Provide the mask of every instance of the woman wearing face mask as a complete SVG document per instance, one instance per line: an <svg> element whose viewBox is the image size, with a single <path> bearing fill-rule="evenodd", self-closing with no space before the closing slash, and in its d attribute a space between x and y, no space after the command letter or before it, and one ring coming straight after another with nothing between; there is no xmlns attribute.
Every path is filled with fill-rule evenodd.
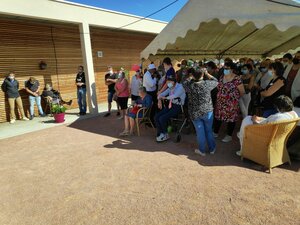
<svg viewBox="0 0 300 225"><path fill-rule="evenodd" d="M16 119L15 110L15 103L16 103L22 117L22 120L27 121L29 120L25 115L23 107L22 100L19 93L19 83L15 78L15 74L12 72L10 72L8 76L5 79L1 86L2 89L6 94L8 98L8 100L10 111L10 122L11 124L15 123Z"/></svg>
<svg viewBox="0 0 300 225"><path fill-rule="evenodd" d="M132 76L131 83L131 101L132 105L134 104L139 97L139 89L142 85L142 80L139 69L138 72L137 70L134 76Z"/></svg>
<svg viewBox="0 0 300 225"><path fill-rule="evenodd" d="M271 61L265 60L261 62L259 69L260 73L256 76L254 84L255 96L254 105L256 106L260 106L263 99L264 98L260 96L260 92L266 88L272 79L272 75L271 73L271 77L269 73L268 74L268 69Z"/></svg>
<svg viewBox="0 0 300 225"><path fill-rule="evenodd" d="M263 111L263 117L267 118L268 117L273 114L277 113L277 109L275 109L273 102L278 96L286 94L285 93L285 87L286 81L284 77L283 76L284 69L283 65L279 62L274 62L276 63L271 63L269 67L268 74L270 77L272 74L272 79L268 85L265 90L264 90L259 94L265 99L262 101Z"/></svg>
<svg viewBox="0 0 300 225"><path fill-rule="evenodd" d="M226 136L221 140L224 142L228 142L232 141L232 136L235 126L237 119L238 121L240 108L239 107L239 101L240 97L244 95L245 91L241 78L233 73L236 69L236 65L231 62L227 62L224 66L224 75L220 77L218 88L218 92L216 105L215 110L214 133L214 137L218 137L218 133L223 122L227 122L227 132Z"/></svg>
<svg viewBox="0 0 300 225"><path fill-rule="evenodd" d="M166 83L167 88L165 91L158 95L158 108L162 110L156 114L155 117L155 122L157 129L157 139L156 137L157 142L160 142L167 141L169 138L167 130L167 126L169 119L176 116L180 113L181 109L185 102L185 98L186 96L185 91L182 85L176 82L176 78L169 76ZM169 105L163 108L163 104L162 100L166 100L164 99L169 100Z"/></svg>
<svg viewBox="0 0 300 225"><path fill-rule="evenodd" d="M245 118L248 114L248 110L251 99L251 92L254 84L255 76L250 73L252 68L252 66L248 64L246 64L242 66L241 71L242 74L241 77L243 85L244 85L245 93L239 100L239 103L241 111L243 118Z"/></svg>
<svg viewBox="0 0 300 225"><path fill-rule="evenodd" d="M129 85L127 80L125 77L125 73L121 71L120 71L118 75L118 79L115 85L115 89L118 103L121 109L122 113L121 117L119 117L119 119L123 119L125 115L126 111L128 107L129 89Z"/></svg>
<svg viewBox="0 0 300 225"><path fill-rule="evenodd" d="M205 153L206 143L207 143L210 154L214 154L216 149L216 145L215 140L212 129L213 119L213 107L211 95L211 91L218 85L218 80L207 72L206 70L200 71L195 71L194 69L189 70L192 75L192 79L187 79L183 84L189 99L188 104L188 109L189 115L194 125L196 131L199 148L195 150L195 153L205 157Z"/></svg>

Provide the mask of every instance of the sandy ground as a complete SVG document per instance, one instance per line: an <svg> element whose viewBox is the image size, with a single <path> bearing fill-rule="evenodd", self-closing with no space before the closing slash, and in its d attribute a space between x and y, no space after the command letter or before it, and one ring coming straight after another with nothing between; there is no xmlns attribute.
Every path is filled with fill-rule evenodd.
<svg viewBox="0 0 300 225"><path fill-rule="evenodd" d="M121 225L126 224L130 225L213 224L258 224L267 225L300 224L300 162L294 161L291 166L285 165L275 168L272 175L265 173L259 166L249 161L242 162L234 153L238 149L237 140L229 144L222 144L219 140L217 154L204 157L194 155L193 150L196 146L194 135L184 136L181 143L176 144L171 141L161 144L155 143L152 129L142 130L142 137L119 139L118 134L121 130L120 122L114 117L107 118L97 117L73 123L69 126L65 125L3 140L0 140L0 225L7 225Z"/></svg>

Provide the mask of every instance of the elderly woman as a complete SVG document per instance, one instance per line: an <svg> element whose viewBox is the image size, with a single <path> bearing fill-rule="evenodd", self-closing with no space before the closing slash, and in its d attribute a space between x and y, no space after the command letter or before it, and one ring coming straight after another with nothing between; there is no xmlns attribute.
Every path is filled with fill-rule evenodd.
<svg viewBox="0 0 300 225"><path fill-rule="evenodd" d="M125 121L124 119L125 127L124 131L120 133L120 136L129 136L133 135L134 132L135 120L137 116L140 118L143 116L141 111L138 116L137 114L138 110L142 108L142 107L149 108L152 106L152 98L147 92L145 88L146 87L140 87L138 92L139 96L139 97L135 102L134 106L125 116Z"/></svg>
<svg viewBox="0 0 300 225"><path fill-rule="evenodd" d="M247 116L243 121L241 125L240 131L238 134L238 136L240 140L240 144L242 147L243 142L244 132L244 128L249 125L258 124L264 124L278 121L283 120L295 119L299 117L298 116L297 113L293 111L293 103L292 101L289 97L282 95L274 99L274 107L276 108L277 112L276 114L271 115L267 118L255 116ZM235 153L240 156L241 154L241 150L237 152Z"/></svg>
<svg viewBox="0 0 300 225"><path fill-rule="evenodd" d="M262 101L263 111L263 117L267 118L268 117L273 114L277 113L277 109L274 106L274 100L279 96L285 94L285 88L286 80L283 76L284 72L284 67L280 62L276 62L269 65L268 76L272 77L272 78L266 89L261 92L260 95L265 99Z"/></svg>
<svg viewBox="0 0 300 225"><path fill-rule="evenodd" d="M122 116L118 118L120 119L122 119L125 117L126 111L128 107L129 89L129 85L128 81L125 76L125 73L121 71L120 71L118 75L118 79L115 85L115 89L116 93L115 93L117 97L117 101L121 109L122 113Z"/></svg>
<svg viewBox="0 0 300 225"><path fill-rule="evenodd" d="M188 111L191 119L194 125L196 131L199 148L195 150L195 153L205 157L205 153L206 143L207 143L209 150L210 154L214 154L216 149L216 145L212 130L213 118L213 105L211 95L211 91L218 86L218 80L206 71L196 71L191 69L192 79L187 79L183 84L189 99L188 104ZM204 81L204 74L206 78Z"/></svg>
<svg viewBox="0 0 300 225"><path fill-rule="evenodd" d="M236 65L231 62L226 62L224 66L224 75L220 77L220 80L218 86L218 90L216 106L215 111L214 134L215 137L218 137L218 133L223 122L227 122L227 135L221 140L226 143L232 141L232 136L235 126L236 122L238 119L240 110L239 105L239 101L240 97L244 95L245 91L241 78L234 73L236 69Z"/></svg>
<svg viewBox="0 0 300 225"><path fill-rule="evenodd" d="M167 78L167 82L166 83L167 89L160 94L158 96L158 108L162 110L156 114L155 118L155 122L157 129L157 139L156 137L157 142L163 142L168 140L169 138L167 130L167 125L169 120L179 114L181 110L181 107L184 105L186 96L185 91L182 85L176 82L176 78L171 76ZM167 106L162 109L163 105L162 100L169 100L169 102L168 106Z"/></svg>
<svg viewBox="0 0 300 225"><path fill-rule="evenodd" d="M61 95L59 91L53 89L51 85L50 84L46 84L44 89L42 93L42 97L46 98L48 102L55 104L65 104L70 105L72 104L72 100L71 100L67 102L63 100Z"/></svg>

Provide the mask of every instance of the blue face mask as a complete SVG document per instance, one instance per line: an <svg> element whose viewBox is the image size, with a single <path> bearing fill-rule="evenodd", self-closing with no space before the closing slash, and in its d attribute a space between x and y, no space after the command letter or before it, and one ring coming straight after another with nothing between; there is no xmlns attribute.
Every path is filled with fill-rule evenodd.
<svg viewBox="0 0 300 225"><path fill-rule="evenodd" d="M259 70L263 73L265 73L269 70L267 68L263 67L262 66Z"/></svg>
<svg viewBox="0 0 300 225"><path fill-rule="evenodd" d="M248 70L246 69L245 69L241 70L241 71L243 75L247 75L248 74Z"/></svg>
<svg viewBox="0 0 300 225"><path fill-rule="evenodd" d="M273 74L272 70L268 70L267 74L270 78L271 76L272 78Z"/></svg>
<svg viewBox="0 0 300 225"><path fill-rule="evenodd" d="M170 88L170 89L174 86L173 83L169 82L170 83L167 83L168 88Z"/></svg>
<svg viewBox="0 0 300 225"><path fill-rule="evenodd" d="M229 69L224 69L224 75L229 75L231 72Z"/></svg>

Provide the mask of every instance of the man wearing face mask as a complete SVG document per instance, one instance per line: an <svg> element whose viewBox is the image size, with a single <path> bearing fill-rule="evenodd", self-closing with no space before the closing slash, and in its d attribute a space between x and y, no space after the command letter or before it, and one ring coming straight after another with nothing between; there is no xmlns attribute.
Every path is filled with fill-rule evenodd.
<svg viewBox="0 0 300 225"><path fill-rule="evenodd" d="M40 86L39 81L34 78L35 77L30 77L30 79L26 82L25 89L29 95L30 109L30 119L31 121L34 117L34 106L36 102L36 104L38 108L39 113L41 117L45 117L46 115L43 111L41 105Z"/></svg>
<svg viewBox="0 0 300 225"><path fill-rule="evenodd" d="M107 117L111 115L111 113L112 103L114 99L115 89L115 83L117 82L118 78L118 74L114 73L112 66L108 66L108 71L106 75L105 76L105 84L107 85L108 89L108 94L107 98L108 104L108 112L103 116L106 117ZM118 102L117 105L117 110L118 108L117 116L120 116L120 108Z"/></svg>
<svg viewBox="0 0 300 225"><path fill-rule="evenodd" d="M12 72L10 72L8 76L5 79L1 86L2 89L6 94L8 98L8 100L10 111L10 122L11 124L15 123L16 119L15 110L15 103L16 103L21 115L22 120L27 121L29 120L25 115L23 107L22 100L19 93L18 88L19 90L19 84L17 80L15 78L15 74Z"/></svg>
<svg viewBox="0 0 300 225"><path fill-rule="evenodd" d="M168 79L170 77L175 77L176 75L175 71L172 65L171 59L169 57L165 57L167 58L164 58L163 62L163 66L165 70L166 75L166 79ZM162 88L159 92L158 94L162 93L164 91L168 88L166 84L167 83L165 83Z"/></svg>
<svg viewBox="0 0 300 225"><path fill-rule="evenodd" d="M150 118L151 116L151 121L154 122L154 116L157 110L157 78L155 77L156 67L154 64L150 64L148 65L148 69L146 72L143 77L143 85L146 89L147 93L148 94L152 97L153 101L153 106L152 108Z"/></svg>
<svg viewBox="0 0 300 225"><path fill-rule="evenodd" d="M176 116L180 113L181 109L185 102L186 94L184 89L182 85L176 82L176 78L174 77L169 76L166 83L167 87L165 91L158 95L157 100L158 98L158 108L162 110L156 114L155 118L155 122L157 129L157 136L156 138L157 142L163 142L168 140L169 138L167 130L168 121L172 118ZM163 108L163 104L162 100L169 100L169 102L167 106Z"/></svg>
<svg viewBox="0 0 300 225"><path fill-rule="evenodd" d="M288 53L287 53L283 56L282 61L282 63L285 69L288 68L286 67L293 64L293 58L292 54Z"/></svg>
<svg viewBox="0 0 300 225"><path fill-rule="evenodd" d="M286 85L285 94L290 97L291 97L294 102L296 101L296 99L300 97L300 51L298 51L295 55L293 59L293 64L287 66L284 73L283 77L286 78Z"/></svg>

